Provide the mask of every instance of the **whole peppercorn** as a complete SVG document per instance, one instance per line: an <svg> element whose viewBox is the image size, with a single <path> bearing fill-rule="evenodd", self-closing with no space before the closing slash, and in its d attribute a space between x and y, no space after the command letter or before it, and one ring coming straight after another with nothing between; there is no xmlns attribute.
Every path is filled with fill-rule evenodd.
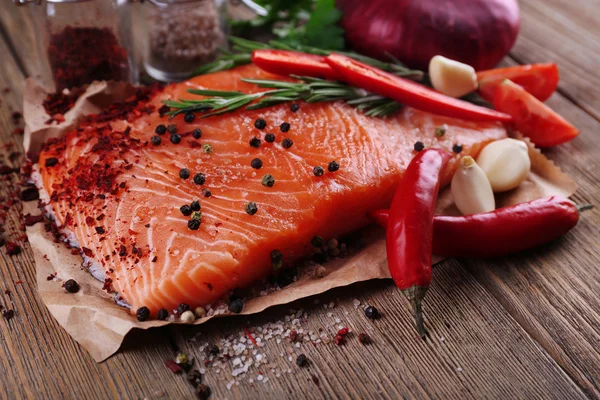
<svg viewBox="0 0 600 400"><path fill-rule="evenodd" d="M284 133L289 131L291 126L289 123L285 122L283 122L280 126L280 128L281 132L285 132Z"/></svg>
<svg viewBox="0 0 600 400"><path fill-rule="evenodd" d="M264 175L261 181L261 184L266 187L273 187L275 183L275 180L272 175L269 174L265 174L267 175Z"/></svg>
<svg viewBox="0 0 600 400"><path fill-rule="evenodd" d="M308 366L308 359L305 354L300 354L296 359L296 365L300 367L304 367Z"/></svg>
<svg viewBox="0 0 600 400"><path fill-rule="evenodd" d="M417 141L414 145L414 150L418 152L423 151L425 147L424 143L420 141Z"/></svg>
<svg viewBox="0 0 600 400"><path fill-rule="evenodd" d="M167 126L167 130L170 134L174 134L177 133L177 128L175 124L171 124Z"/></svg>
<svg viewBox="0 0 600 400"><path fill-rule="evenodd" d="M338 165L337 161L331 161L328 166L328 171L330 172L334 172L339 170L339 163Z"/></svg>
<svg viewBox="0 0 600 400"><path fill-rule="evenodd" d="M314 247L319 248L320 248L324 245L325 241L324 241L323 237L319 236L314 236L311 241L311 243Z"/></svg>
<svg viewBox="0 0 600 400"><path fill-rule="evenodd" d="M263 163L261 159L259 158L254 158L251 162L251 167L255 169L260 169L263 165Z"/></svg>
<svg viewBox="0 0 600 400"><path fill-rule="evenodd" d="M187 123L192 123L195 119L195 114L190 112L186 113L185 113L184 117L184 121Z"/></svg>
<svg viewBox="0 0 600 400"><path fill-rule="evenodd" d="M293 112L297 112L300 108L299 104L295 103L292 103L290 106L290 110Z"/></svg>
<svg viewBox="0 0 600 400"><path fill-rule="evenodd" d="M202 194L206 197L210 197L212 194L210 190L206 188L203 188L202 190Z"/></svg>
<svg viewBox="0 0 600 400"><path fill-rule="evenodd" d="M197 128L192 131L192 135L194 139L200 139L202 136L202 132L201 130Z"/></svg>
<svg viewBox="0 0 600 400"><path fill-rule="evenodd" d="M461 153L463 150L463 146L460 144L454 144L452 148L453 152L457 153Z"/></svg>
<svg viewBox="0 0 600 400"><path fill-rule="evenodd" d="M181 136L175 133L170 135L170 141L174 144L179 144L181 141Z"/></svg>
<svg viewBox="0 0 600 400"><path fill-rule="evenodd" d="M137 309L136 316L139 322L140 321L146 321L150 316L150 310L148 309L149 308L144 306Z"/></svg>
<svg viewBox="0 0 600 400"><path fill-rule="evenodd" d="M176 311L178 315L180 315L184 313L186 311L190 310L190 306L189 305L185 303L181 303L177 308Z"/></svg>
<svg viewBox="0 0 600 400"><path fill-rule="evenodd" d="M245 210L247 214L252 215L256 214L258 210L257 205L255 202L248 202L245 207Z"/></svg>
<svg viewBox="0 0 600 400"><path fill-rule="evenodd" d="M234 299L229 305L229 310L234 313L239 314L243 309L243 305L244 307L243 301L240 299Z"/></svg>
<svg viewBox="0 0 600 400"><path fill-rule="evenodd" d="M204 184L206 180L206 178L204 174L202 173L198 173L194 175L193 180L195 184L200 185Z"/></svg>
<svg viewBox="0 0 600 400"><path fill-rule="evenodd" d="M187 224L189 229L192 230L198 230L201 224L201 221L198 219L190 219Z"/></svg>
<svg viewBox="0 0 600 400"><path fill-rule="evenodd" d="M169 314L169 312L165 309L163 308L158 311L157 318L160 320L165 320L168 318Z"/></svg>
<svg viewBox="0 0 600 400"><path fill-rule="evenodd" d="M159 134L157 135L162 135L166 133L167 129L165 125L163 124L159 124L155 129L155 133Z"/></svg>
<svg viewBox="0 0 600 400"><path fill-rule="evenodd" d="M281 144L283 148L288 149L292 147L293 143L293 142L290 138L286 138L282 140Z"/></svg>
<svg viewBox="0 0 600 400"><path fill-rule="evenodd" d="M208 400L211 394L211 388L204 384L201 384L196 387L196 396L201 400Z"/></svg>
<svg viewBox="0 0 600 400"><path fill-rule="evenodd" d="M160 137L155 135L156 136L152 136L151 141L152 145L157 146L161 144L162 140Z"/></svg>
<svg viewBox="0 0 600 400"><path fill-rule="evenodd" d="M76 293L80 290L80 286L79 285L75 280L71 279L69 279L64 283L64 287L67 292L72 293Z"/></svg>
<svg viewBox="0 0 600 400"><path fill-rule="evenodd" d="M207 143L206 143L202 145L202 151L207 154L211 154L213 151L213 149L211 145Z"/></svg>
<svg viewBox="0 0 600 400"><path fill-rule="evenodd" d="M259 148L261 144L261 140L259 138L255 137L249 141L250 146L255 148Z"/></svg>
<svg viewBox="0 0 600 400"><path fill-rule="evenodd" d="M200 202L197 200L193 201L192 202L190 205L191 210L194 211L200 211L201 207Z"/></svg>
<svg viewBox="0 0 600 400"><path fill-rule="evenodd" d="M319 166L315 166L313 169L313 173L316 177L320 177L323 176L324 172L324 171L323 167Z"/></svg>
<svg viewBox="0 0 600 400"><path fill-rule="evenodd" d="M446 124L442 124L444 125L438 126L435 129L435 134L437 137L441 137L445 135L447 131L448 127Z"/></svg>
<svg viewBox="0 0 600 400"><path fill-rule="evenodd" d="M377 319L380 315L378 310L373 306L369 306L364 309L364 313L366 317L372 320Z"/></svg>
<svg viewBox="0 0 600 400"><path fill-rule="evenodd" d="M276 138L274 134L272 133L267 133L264 138L265 141L269 143L273 143L274 142Z"/></svg>
<svg viewBox="0 0 600 400"><path fill-rule="evenodd" d="M182 168L179 172L179 177L182 179L188 179L190 177L190 173L189 169L185 168Z"/></svg>
<svg viewBox="0 0 600 400"><path fill-rule="evenodd" d="M192 370L187 376L187 378L190 383L193 387L196 387L202 383L203 376L202 375L198 370Z"/></svg>
<svg viewBox="0 0 600 400"><path fill-rule="evenodd" d="M267 125L266 121L264 119L260 118L256 120L254 125L255 125L256 128L260 130L264 129Z"/></svg>
<svg viewBox="0 0 600 400"><path fill-rule="evenodd" d="M191 207L188 205L184 205L180 207L180 209L181 213L185 216L187 216L191 215L192 211Z"/></svg>

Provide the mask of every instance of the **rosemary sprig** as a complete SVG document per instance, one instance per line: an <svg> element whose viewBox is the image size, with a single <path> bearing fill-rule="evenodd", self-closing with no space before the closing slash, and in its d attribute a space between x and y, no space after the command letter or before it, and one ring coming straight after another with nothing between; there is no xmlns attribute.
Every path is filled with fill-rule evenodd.
<svg viewBox="0 0 600 400"><path fill-rule="evenodd" d="M188 93L207 97L199 100L180 99L177 101L167 100L163 103L172 108L167 114L172 118L178 114L208 112L199 116L202 118L232 112L242 108L253 110L265 108L292 101L302 100L309 103L337 101L341 100L355 107L366 115L377 117L383 117L392 114L400 109L402 105L385 97L373 94L361 89L346 85L342 83L317 78L294 76L299 82L290 82L274 80L242 79L242 81L253 84L266 89L273 89L264 92L248 94L234 91L221 91L198 89L188 89Z"/></svg>

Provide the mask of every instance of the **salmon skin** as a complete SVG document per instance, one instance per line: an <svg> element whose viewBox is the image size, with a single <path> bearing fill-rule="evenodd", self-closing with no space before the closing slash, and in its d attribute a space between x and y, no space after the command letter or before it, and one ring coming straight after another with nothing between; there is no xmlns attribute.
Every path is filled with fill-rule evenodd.
<svg viewBox="0 0 600 400"><path fill-rule="evenodd" d="M59 139L53 139L45 144L39 158L39 172L59 227L72 232L85 257L103 266L108 290L112 286L135 309L146 305L154 316L161 307L171 311L183 302L191 306L206 305L222 298L229 292L268 277L273 269L271 254L282 254L283 265L287 266L312 251L311 239L317 235L327 239L351 232L368 224L366 212L387 206L408 163L415 154L414 142L450 151L455 144L462 144L462 153L454 155L445 176L445 183L449 182L461 155L475 155L488 142L506 137L506 130L497 123L472 122L437 116L407 108L388 118L368 118L343 102L307 104L299 103L299 111L291 112L290 103L255 111L239 110L233 113L186 122L182 114L170 121L157 111L165 99L195 98L186 89L201 88L218 90L257 91L256 86L241 82L241 78L278 79L250 65L231 70L197 77L186 82L170 85L141 101L144 107L124 116L117 113L115 118L95 118ZM196 231L187 227L191 216L184 216L179 208L195 200L200 201L201 225ZM158 124L175 124L181 143L172 143L168 132L160 136L162 142L157 146L151 142ZM275 182L272 188L261 184L261 178L270 173ZM445 136L437 137L434 128L447 124ZM253 216L245 211L249 202L255 202L257 210ZM266 121L266 128L258 130L254 123L259 117ZM250 166L255 157L263 161L260 170ZM339 164L339 170L330 173L328 166L333 160ZM184 180L179 174L184 167L190 171L190 177ZM322 166L325 174L315 177L314 166ZM267 133L275 134L275 141L270 143L263 140ZM281 145L286 137L294 142L288 149ZM252 138L260 139L260 148L249 145ZM280 124L290 123L290 130L283 133ZM202 131L199 140L192 135L194 128ZM194 176L200 172L205 177L194 182ZM206 189L212 193L205 198Z"/></svg>

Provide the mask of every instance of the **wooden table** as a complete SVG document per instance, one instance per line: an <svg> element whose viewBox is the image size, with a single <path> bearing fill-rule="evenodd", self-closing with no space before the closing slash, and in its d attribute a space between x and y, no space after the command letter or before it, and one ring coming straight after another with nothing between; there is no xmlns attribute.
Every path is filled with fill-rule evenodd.
<svg viewBox="0 0 600 400"><path fill-rule="evenodd" d="M304 346L302 350L311 361L310 368L300 369L287 359L288 342L268 341L261 350L270 362L260 370L270 379L265 384L256 380L259 369L253 367L238 386L226 387L232 369L208 370L204 380L213 390L213 398L502 398L600 398L600 211L587 212L577 228L558 243L517 256L487 261L449 259L437 267L425 309L431 336L424 342L416 338L407 303L389 281L371 282L337 290L319 297L320 305L309 299L291 305L278 307L251 318L234 318L211 322L200 327L168 328L130 334L120 353L99 365L54 322L36 293L34 266L31 251L25 242L23 254L10 257L0 248L0 304L17 311L10 322L0 318L0 398L74 399L143 398L193 398L193 392L183 376L174 374L163 365L180 349L204 360L199 343L216 342L225 335L242 332L242 326L256 326L285 317L291 308L303 308L309 315L304 324L308 331L330 326L337 315L355 333L368 332L374 343L366 347L353 338L344 346L326 345ZM548 104L577 126L583 132L575 141L545 152L580 184L575 200L600 206L600 0L522 0L522 32L506 64L557 61L561 70L561 85ZM0 145L15 144L14 150L21 150L21 136L15 136L11 113L21 108L24 77L36 74L36 63L32 49L33 29L26 12L3 0L0 10L0 90L8 88L0 97ZM353 305L354 299L377 306L386 315L375 323L368 320ZM7 226L15 226L20 217L20 204L10 207ZM0 195L5 197L16 183L1 180ZM323 309L322 304L337 300L335 309ZM3 147L0 151L6 161L11 149ZM285 371L278 379L271 369Z"/></svg>

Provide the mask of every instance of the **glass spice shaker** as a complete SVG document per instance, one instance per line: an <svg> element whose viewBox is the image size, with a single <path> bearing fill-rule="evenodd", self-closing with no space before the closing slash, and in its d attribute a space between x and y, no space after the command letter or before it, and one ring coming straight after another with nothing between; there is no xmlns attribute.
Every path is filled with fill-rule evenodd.
<svg viewBox="0 0 600 400"><path fill-rule="evenodd" d="M226 24L226 0L151 0L143 6L144 12L146 34L144 48L144 66L146 71L152 78L162 81L176 81L189 78L197 68L215 59L218 55L219 49L226 46L225 28Z"/></svg>
<svg viewBox="0 0 600 400"><path fill-rule="evenodd" d="M42 72L40 78L48 87L58 91L79 87L97 80L127 81L136 84L138 80L138 70L136 65L131 36L131 14L129 0L13 0L18 4L28 4L31 10L36 28L37 46Z"/></svg>

